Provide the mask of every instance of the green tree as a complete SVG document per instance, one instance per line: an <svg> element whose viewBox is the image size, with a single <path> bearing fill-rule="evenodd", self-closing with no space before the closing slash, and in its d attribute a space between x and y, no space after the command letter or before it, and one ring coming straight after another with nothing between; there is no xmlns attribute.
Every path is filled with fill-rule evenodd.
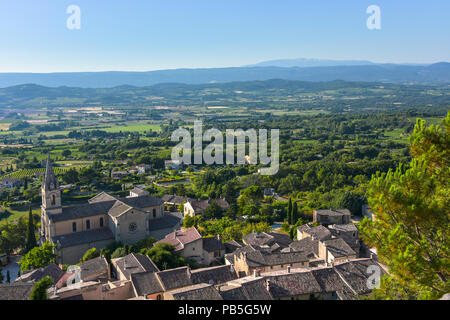
<svg viewBox="0 0 450 320"><path fill-rule="evenodd" d="M98 250L94 247L86 251L81 260L80 259L80 263L93 259L100 256L100 254Z"/></svg>
<svg viewBox="0 0 450 320"><path fill-rule="evenodd" d="M79 175L77 170L73 168L72 168L68 170L62 175L62 177L63 181L69 184L74 184L78 182L79 182Z"/></svg>
<svg viewBox="0 0 450 320"><path fill-rule="evenodd" d="M374 291L373 298L400 299L435 299L450 291L449 278L450 264L449 260L450 234L449 224L450 192L449 188L450 174L450 111L443 122L444 128L437 126L426 127L425 121L418 119L410 140L411 152L413 159L408 167L401 165L394 171L375 175L369 183L368 192L368 200L376 218L373 222L365 218L361 225L361 235L366 243L376 247L380 261L387 265L391 276L384 280L380 289Z"/></svg>
<svg viewBox="0 0 450 320"><path fill-rule="evenodd" d="M290 196L288 202L287 218L288 224L292 224L292 209L293 205L292 204L292 200Z"/></svg>
<svg viewBox="0 0 450 320"><path fill-rule="evenodd" d="M175 249L171 244L161 243L156 245L152 248L147 251L146 253L149 257L157 266L161 270L169 269L187 265L186 260L180 256L175 251Z"/></svg>
<svg viewBox="0 0 450 320"><path fill-rule="evenodd" d="M36 240L34 224L32 210L31 204L29 208L28 223L26 249L27 252L34 248L37 245Z"/></svg>
<svg viewBox="0 0 450 320"><path fill-rule="evenodd" d="M11 271L7 270L6 277L6 282L9 283L11 282L11 279L10 272Z"/></svg>
<svg viewBox="0 0 450 320"><path fill-rule="evenodd" d="M55 263L55 258L56 256L54 252L56 246L48 242L44 242L41 247L36 247L32 249L23 256L18 263L20 266L22 272L35 268L45 267L51 263Z"/></svg>
<svg viewBox="0 0 450 320"><path fill-rule="evenodd" d="M119 258L127 255L127 248L123 247L120 247L116 249L111 255L111 259Z"/></svg>
<svg viewBox="0 0 450 320"><path fill-rule="evenodd" d="M222 217L223 213L223 209L218 205L216 201L212 201L212 203L204 210L203 215L206 219L214 218L218 218L219 219Z"/></svg>
<svg viewBox="0 0 450 320"><path fill-rule="evenodd" d="M291 217L291 223L294 224L296 223L299 218L298 211L298 206L297 202L294 202L293 205Z"/></svg>
<svg viewBox="0 0 450 320"><path fill-rule="evenodd" d="M32 300L48 300L47 291L48 288L53 284L53 280L50 276L46 276L37 282L34 286L29 299Z"/></svg>

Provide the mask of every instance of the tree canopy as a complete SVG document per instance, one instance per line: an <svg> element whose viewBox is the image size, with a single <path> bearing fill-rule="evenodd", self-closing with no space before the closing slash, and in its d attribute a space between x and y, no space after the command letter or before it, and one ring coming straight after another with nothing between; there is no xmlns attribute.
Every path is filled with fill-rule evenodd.
<svg viewBox="0 0 450 320"><path fill-rule="evenodd" d="M382 280L380 289L374 291L374 297L380 299L435 299L450 291L449 276L450 265L449 258L450 235L449 222L450 205L449 201L450 161L450 111L443 121L443 126L426 126L425 121L418 119L410 140L412 160L409 166L399 165L395 171L390 170L386 173L376 174L369 183L368 192L368 200L376 218L373 222L365 218L361 226L361 234L365 242L376 247L380 261L388 267L391 276Z"/></svg>

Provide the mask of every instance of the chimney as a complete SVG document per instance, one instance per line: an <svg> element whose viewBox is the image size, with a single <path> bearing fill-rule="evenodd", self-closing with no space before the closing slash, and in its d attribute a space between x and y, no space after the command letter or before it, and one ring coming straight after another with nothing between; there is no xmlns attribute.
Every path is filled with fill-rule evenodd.
<svg viewBox="0 0 450 320"><path fill-rule="evenodd" d="M270 291L270 281L268 278L266 281L266 289L269 293Z"/></svg>
<svg viewBox="0 0 450 320"><path fill-rule="evenodd" d="M255 278L260 276L261 274L260 270L256 269L255 269L253 273L253 274Z"/></svg>
<svg viewBox="0 0 450 320"><path fill-rule="evenodd" d="M291 271L291 266L287 266L287 273L290 273Z"/></svg>
<svg viewBox="0 0 450 320"><path fill-rule="evenodd" d="M190 267L187 267L187 274L188 278L191 278L191 272Z"/></svg>

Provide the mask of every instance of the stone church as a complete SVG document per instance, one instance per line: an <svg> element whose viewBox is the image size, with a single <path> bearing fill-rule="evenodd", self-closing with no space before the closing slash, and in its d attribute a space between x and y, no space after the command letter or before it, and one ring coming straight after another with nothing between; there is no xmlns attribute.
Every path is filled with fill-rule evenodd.
<svg viewBox="0 0 450 320"><path fill-rule="evenodd" d="M57 251L57 262L63 264L77 264L87 250L94 247L100 250L116 240L124 244L133 244L140 240L150 237L154 237L158 240L163 238L168 234L180 228L181 224L181 217L169 212L164 212L163 202L160 198L152 197L145 191L137 189L130 192L130 196L125 198L116 197L103 192L93 197L85 204L70 206L63 206L59 184L52 167L49 156L47 160L45 174L41 189L42 196L40 242L48 241L56 245Z"/></svg>

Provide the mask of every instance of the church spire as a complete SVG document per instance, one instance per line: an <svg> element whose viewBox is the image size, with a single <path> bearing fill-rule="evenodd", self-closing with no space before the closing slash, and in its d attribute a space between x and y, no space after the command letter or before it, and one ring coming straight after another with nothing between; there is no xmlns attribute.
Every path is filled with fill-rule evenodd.
<svg viewBox="0 0 450 320"><path fill-rule="evenodd" d="M57 179L54 173L52 165L51 166L50 154L48 154L46 165L45 175L44 178L42 187L45 189L51 190L56 189L60 186Z"/></svg>

